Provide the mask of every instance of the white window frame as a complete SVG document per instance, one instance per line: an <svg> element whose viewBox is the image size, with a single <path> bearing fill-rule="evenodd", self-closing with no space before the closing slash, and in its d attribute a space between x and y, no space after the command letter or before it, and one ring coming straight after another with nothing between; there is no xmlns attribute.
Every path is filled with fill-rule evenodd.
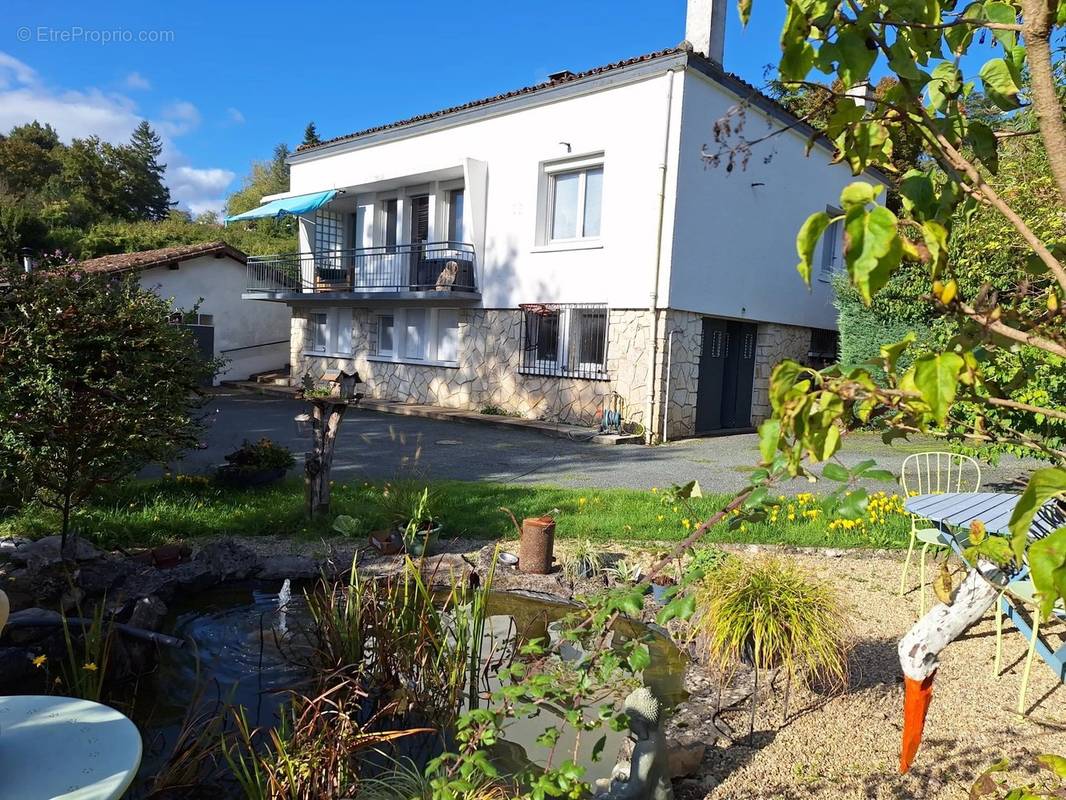
<svg viewBox="0 0 1066 800"><path fill-rule="evenodd" d="M821 252L821 261L819 271L819 281L830 282L835 274L843 268L843 249L844 219L835 219L826 229L822 237ZM840 217L844 213L840 210L832 207L827 207L826 212L832 218Z"/></svg>
<svg viewBox="0 0 1066 800"><path fill-rule="evenodd" d="M566 249L602 248L606 189L606 161L603 151L550 162L543 162L540 166L538 215L534 251ZM577 198L575 237L555 238L553 228L554 222L556 181L559 176L575 173L579 175ZM587 174L593 170L602 170L604 176L601 180L599 234L592 236L584 236Z"/></svg>
<svg viewBox="0 0 1066 800"><path fill-rule="evenodd" d="M367 359L371 361L412 364L453 368L458 368L462 350L462 325L461 314L456 320L455 359L443 359L440 352L441 336L441 312L459 312L453 307L397 307L377 311L374 318L378 323L379 338L373 352L367 355ZM424 313L425 324L422 333L425 338L422 358L407 355L407 336L411 313ZM381 317L393 317L393 350L383 351L380 345L380 323Z"/></svg>
<svg viewBox="0 0 1066 800"><path fill-rule="evenodd" d="M310 348L309 352L315 355L323 355L329 353L329 340L330 320L328 311L321 312L311 312L309 319L311 327Z"/></svg>
<svg viewBox="0 0 1066 800"><path fill-rule="evenodd" d="M397 334L396 315L394 312L380 312L375 315L377 327L376 355L391 359L396 355ZM384 326L383 322L384 318L390 320L390 324L392 331L392 347L388 349L384 349L382 345L382 331Z"/></svg>
<svg viewBox="0 0 1066 800"><path fill-rule="evenodd" d="M311 328L308 348L304 350L305 355L319 357L330 357L349 358L353 357L352 336L353 317L351 308L334 307L310 312L308 322ZM322 317L326 318L324 323L318 320Z"/></svg>

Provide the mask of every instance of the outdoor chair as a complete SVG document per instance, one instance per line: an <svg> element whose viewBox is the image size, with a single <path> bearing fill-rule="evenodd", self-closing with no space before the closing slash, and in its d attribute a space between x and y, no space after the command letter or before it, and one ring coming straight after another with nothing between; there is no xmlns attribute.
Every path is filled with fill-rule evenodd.
<svg viewBox="0 0 1066 800"><path fill-rule="evenodd" d="M977 461L969 456L944 452L928 452L909 455L903 462L900 478L901 486L906 496L947 493L976 492L980 490L981 480L981 469ZM925 567L928 550L932 547L950 547L953 542L952 535L936 527L929 527L929 521L912 514L909 546L901 578L899 594L903 596L906 592L908 571L917 541L922 543L920 563L919 589L920 597L920 617L925 615Z"/></svg>
<svg viewBox="0 0 1066 800"><path fill-rule="evenodd" d="M1037 647L1041 621L1039 611L1036 607L1035 586L1030 578L1021 578L1012 581L1006 585L997 600L996 609L996 624L995 628L996 644L993 672L995 677L999 677L1002 663L1003 605L1007 601L1004 595L1009 595L1017 601L1024 602L1032 611L1032 632L1024 664L1017 709L1019 714L1024 714L1025 702L1032 665ZM1066 608L1060 599L1053 608L1052 614L1062 620L1066 620Z"/></svg>

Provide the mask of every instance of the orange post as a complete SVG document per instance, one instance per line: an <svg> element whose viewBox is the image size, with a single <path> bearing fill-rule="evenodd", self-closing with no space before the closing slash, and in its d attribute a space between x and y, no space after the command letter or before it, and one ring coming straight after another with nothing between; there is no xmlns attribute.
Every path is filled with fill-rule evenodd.
<svg viewBox="0 0 1066 800"><path fill-rule="evenodd" d="M920 745L927 713L931 701L933 681L936 673L934 672L920 682L904 675L904 715L900 764L900 774L908 772Z"/></svg>

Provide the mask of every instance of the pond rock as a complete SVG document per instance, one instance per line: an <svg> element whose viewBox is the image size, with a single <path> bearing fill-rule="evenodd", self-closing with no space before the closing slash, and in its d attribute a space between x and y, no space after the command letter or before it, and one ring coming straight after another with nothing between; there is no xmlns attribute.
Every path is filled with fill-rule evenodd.
<svg viewBox="0 0 1066 800"><path fill-rule="evenodd" d="M220 581L231 580L243 580L250 577L258 572L260 566L258 558L252 550L231 540L226 539L208 544L199 551L194 558L194 562L205 565L211 569Z"/></svg>
<svg viewBox="0 0 1066 800"><path fill-rule="evenodd" d="M320 574L320 568L317 561L307 556L295 555L276 555L264 557L260 563L260 569L256 577L266 580L282 580L287 578L295 580L313 579Z"/></svg>
<svg viewBox="0 0 1066 800"><path fill-rule="evenodd" d="M132 572L134 567L126 558L106 557L81 564L77 574L77 585L89 596L101 595L107 593L117 584Z"/></svg>
<svg viewBox="0 0 1066 800"><path fill-rule="evenodd" d="M38 540L20 545L10 554L11 560L37 568L57 563L64 560L87 561L99 558L103 554L88 541L80 537L69 537L65 550L61 551L61 535L52 535Z"/></svg>
<svg viewBox="0 0 1066 800"><path fill-rule="evenodd" d="M219 581L219 577L207 563L201 562L186 562L172 568L162 570L163 575L169 580L168 586L171 591L194 592L201 591L216 585Z"/></svg>

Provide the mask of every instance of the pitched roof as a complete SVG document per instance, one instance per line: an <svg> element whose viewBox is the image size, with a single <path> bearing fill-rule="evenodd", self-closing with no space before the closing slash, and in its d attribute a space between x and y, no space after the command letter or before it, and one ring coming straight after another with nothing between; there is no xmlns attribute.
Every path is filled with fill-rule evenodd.
<svg viewBox="0 0 1066 800"><path fill-rule="evenodd" d="M247 261L247 255L222 241L177 246L129 253L109 255L79 262L76 267L86 272L95 273L116 273L144 269L176 263L198 257L212 255L218 257L227 256L243 264Z"/></svg>
<svg viewBox="0 0 1066 800"><path fill-rule="evenodd" d="M295 152L300 153L336 143L355 139L372 134L405 126L492 104L512 98L535 93L547 89L627 67L655 60L662 57L679 55L688 52L687 48L674 47L597 67L576 74L571 72L558 73L554 79L493 96L374 127L326 140L314 145L301 144Z"/></svg>

